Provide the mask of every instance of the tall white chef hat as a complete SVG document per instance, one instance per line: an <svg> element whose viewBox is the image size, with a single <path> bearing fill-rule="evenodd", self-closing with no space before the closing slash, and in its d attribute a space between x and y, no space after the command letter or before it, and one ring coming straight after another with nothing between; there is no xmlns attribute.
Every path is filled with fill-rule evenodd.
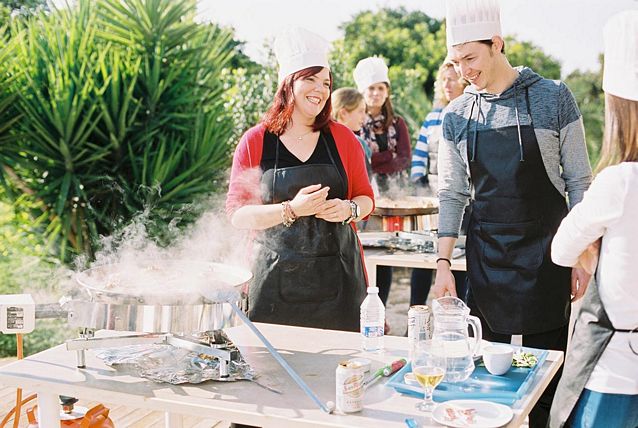
<svg viewBox="0 0 638 428"><path fill-rule="evenodd" d="M288 75L312 66L319 66L329 68L328 57L329 43L322 37L303 28L295 27L284 31L277 36L274 43L274 52L279 65L278 79L280 84Z"/></svg>
<svg viewBox="0 0 638 428"><path fill-rule="evenodd" d="M353 76L358 88L359 92L363 93L370 85L377 83L384 82L390 85L390 81L388 75L388 68L384 60L378 57L369 57L359 61L354 70Z"/></svg>
<svg viewBox="0 0 638 428"><path fill-rule="evenodd" d="M488 40L497 35L502 37L502 33L500 19L500 9L498 0L446 0L446 35L448 49L453 46L463 43L481 40Z"/></svg>
<svg viewBox="0 0 638 428"><path fill-rule="evenodd" d="M638 101L638 10L628 10L615 15L609 19L604 28L604 61L603 90L608 93L626 99Z"/></svg>

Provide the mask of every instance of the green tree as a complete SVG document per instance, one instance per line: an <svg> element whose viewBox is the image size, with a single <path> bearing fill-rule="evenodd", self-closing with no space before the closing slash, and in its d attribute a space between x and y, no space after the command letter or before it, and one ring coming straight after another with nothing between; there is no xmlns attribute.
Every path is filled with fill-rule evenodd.
<svg viewBox="0 0 638 428"><path fill-rule="evenodd" d="M47 0L0 0L0 4L6 6L11 10L23 14L33 14L38 12L42 10L48 10Z"/></svg>
<svg viewBox="0 0 638 428"><path fill-rule="evenodd" d="M518 41L513 37L506 37L505 49L508 60L512 66L519 66L521 65L529 67L537 73L546 78L551 79L560 79L561 73L561 66L559 61L543 52L541 48L530 42L524 41Z"/></svg>
<svg viewBox="0 0 638 428"><path fill-rule="evenodd" d="M431 107L430 98L436 71L446 55L445 32L441 22L419 11L408 11L404 8L393 9L385 8L377 12L367 11L358 13L349 21L339 26L344 32L344 38L336 42L331 55L331 63L335 72L335 87L354 86L352 72L358 61L366 57L376 55L384 58L388 64L394 103L397 112L405 118L410 129L416 132L424 116Z"/></svg>
<svg viewBox="0 0 638 428"><path fill-rule="evenodd" d="M230 112L233 120L233 127L231 141L236 145L243 133L260 121L263 115L272 103L277 87L278 81L276 60L271 45L265 44L263 48L267 53L267 59L263 65L252 62L239 67L227 67L224 71L224 90L223 95L226 111Z"/></svg>
<svg viewBox="0 0 638 428"><path fill-rule="evenodd" d="M602 142L604 125L604 93L602 89L602 55L600 61L600 67L598 71L574 71L566 77L565 81L573 93L583 117L586 134L587 145L590 161L594 167L599 159Z"/></svg>
<svg viewBox="0 0 638 428"><path fill-rule="evenodd" d="M6 72L0 76L0 93L15 96L11 117L16 121L8 134L9 140L0 147L2 174L8 190L29 195L35 205L32 215L42 221L46 235L55 245L61 258L67 261L73 253L93 254L99 235L108 235L142 211L147 210L156 236L162 237L169 230L168 223L190 220L185 210L201 197L215 190L228 164L232 123L222 100L222 70L233 57L232 33L216 26L194 23L195 0L80 0L75 7L38 15L37 19L14 23L10 40L20 40L13 55L0 65Z"/></svg>

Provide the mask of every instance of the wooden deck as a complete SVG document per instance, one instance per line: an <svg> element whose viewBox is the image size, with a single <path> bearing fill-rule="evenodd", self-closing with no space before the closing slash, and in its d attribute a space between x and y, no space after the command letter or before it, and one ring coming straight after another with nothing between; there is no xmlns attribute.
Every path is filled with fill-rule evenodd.
<svg viewBox="0 0 638 428"><path fill-rule="evenodd" d="M111 405L107 403L102 403L106 407L110 409L109 415L117 428L163 428L165 425L164 421L165 415L160 412L151 412L147 410L137 409L119 405ZM15 405L16 393L15 388L0 384L0 422L4 417ZM185 417L183 427L188 428L227 428L230 423L223 421L218 421L193 417ZM28 425L24 407L20 421L20 428L26 428ZM89 402L81 400L76 404L90 408L99 403L95 402ZM0 366L7 364L16 359L0 359ZM30 408L36 404L35 399L24 406ZM32 394L28 391L23 391L23 399ZM13 427L13 420L6 426Z"/></svg>

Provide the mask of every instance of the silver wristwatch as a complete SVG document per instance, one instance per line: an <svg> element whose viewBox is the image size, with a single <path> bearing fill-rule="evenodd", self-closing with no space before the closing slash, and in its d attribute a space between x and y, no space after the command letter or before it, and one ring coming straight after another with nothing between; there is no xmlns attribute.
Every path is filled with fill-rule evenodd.
<svg viewBox="0 0 638 428"><path fill-rule="evenodd" d="M342 223L344 224L348 224L352 222L352 221L360 216L360 208L356 202L352 200L348 200L351 210L350 217L343 221Z"/></svg>

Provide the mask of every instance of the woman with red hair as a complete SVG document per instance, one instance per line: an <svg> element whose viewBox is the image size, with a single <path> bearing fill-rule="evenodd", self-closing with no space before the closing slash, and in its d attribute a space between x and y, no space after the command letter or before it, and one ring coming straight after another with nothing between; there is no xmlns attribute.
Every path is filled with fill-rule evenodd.
<svg viewBox="0 0 638 428"><path fill-rule="evenodd" d="M254 278L249 291L249 316L253 321L351 331L359 331L359 307L366 293L366 281L361 247L355 232L354 223L366 217L373 210L373 194L367 175L363 151L355 136L348 128L332 121L330 99L332 78L327 61L327 42L317 35L298 28L282 34L275 42L275 52L279 65L279 86L273 103L261 123L245 133L235 151L226 205L233 227L256 230L256 256L253 270Z"/></svg>

